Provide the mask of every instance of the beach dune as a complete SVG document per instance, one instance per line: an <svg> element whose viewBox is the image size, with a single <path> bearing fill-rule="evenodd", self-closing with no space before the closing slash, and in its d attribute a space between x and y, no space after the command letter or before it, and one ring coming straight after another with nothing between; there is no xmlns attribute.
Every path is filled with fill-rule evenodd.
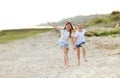
<svg viewBox="0 0 120 78"><path fill-rule="evenodd" d="M49 32L37 35L38 36L31 37L24 39L14 41L7 44L0 44L0 78L120 78L120 40L119 42L120 36L116 37L115 38L110 36L104 37L86 37L86 41L87 55L88 62L85 63L83 60L82 53L81 51L81 63L79 67L77 64L76 52L72 49L72 45L70 45L69 58L70 63L70 67L65 67L64 65L63 58L63 54L58 44L59 37L59 33L53 30Z"/></svg>

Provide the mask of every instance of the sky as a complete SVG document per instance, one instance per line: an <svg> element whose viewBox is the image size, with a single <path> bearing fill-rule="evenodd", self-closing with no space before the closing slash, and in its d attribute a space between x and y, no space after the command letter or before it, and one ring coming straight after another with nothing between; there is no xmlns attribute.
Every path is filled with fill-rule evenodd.
<svg viewBox="0 0 120 78"><path fill-rule="evenodd" d="M120 7L119 0L0 0L0 30L2 29L17 28L32 27L39 24L48 22L58 21L64 18L73 17L79 15L83 15L100 14L108 14L115 10L120 10Z"/></svg>

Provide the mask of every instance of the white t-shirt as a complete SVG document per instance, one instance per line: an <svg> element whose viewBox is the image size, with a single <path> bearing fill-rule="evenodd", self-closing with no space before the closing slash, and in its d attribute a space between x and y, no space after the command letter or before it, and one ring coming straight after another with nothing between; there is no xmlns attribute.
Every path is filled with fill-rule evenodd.
<svg viewBox="0 0 120 78"><path fill-rule="evenodd" d="M85 42L85 35L84 37L86 31L87 33L87 30L86 29L82 29L82 31L81 32L77 31L76 30L75 37L77 37L76 41L76 45L78 45L83 42Z"/></svg>
<svg viewBox="0 0 120 78"><path fill-rule="evenodd" d="M63 42L67 44L69 44L69 33L71 32L69 32L64 29L63 29L59 31L61 32L61 37L59 41L59 42Z"/></svg>

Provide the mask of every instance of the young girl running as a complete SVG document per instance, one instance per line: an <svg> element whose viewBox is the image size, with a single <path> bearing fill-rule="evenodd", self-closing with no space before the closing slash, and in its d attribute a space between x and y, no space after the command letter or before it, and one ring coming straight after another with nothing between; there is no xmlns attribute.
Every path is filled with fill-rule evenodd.
<svg viewBox="0 0 120 78"><path fill-rule="evenodd" d="M85 41L85 36L84 38L85 34L94 35L91 33L87 32L87 30L85 29L83 29L83 24L78 24L77 26L77 30L74 36L74 48L77 52L78 66L80 63L80 46L82 48L83 56L85 62L87 62L86 56L86 52Z"/></svg>
<svg viewBox="0 0 120 78"><path fill-rule="evenodd" d="M64 53L64 60L65 66L69 66L68 52L69 48L68 50L69 44L69 40L72 40L73 42L72 38L72 34L74 30L73 26L71 22L66 22L64 29L62 29L57 26L53 24L48 22L49 25L53 26L53 27L61 32L61 37L59 41L59 45L61 46Z"/></svg>

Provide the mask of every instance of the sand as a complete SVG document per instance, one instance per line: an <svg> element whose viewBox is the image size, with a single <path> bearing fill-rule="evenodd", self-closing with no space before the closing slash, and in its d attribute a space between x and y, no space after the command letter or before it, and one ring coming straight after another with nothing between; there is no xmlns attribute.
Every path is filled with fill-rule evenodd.
<svg viewBox="0 0 120 78"><path fill-rule="evenodd" d="M70 67L66 67L64 66L63 57L63 53L61 49L58 45L59 35L56 31L52 31L47 33L36 35L38 36L31 37L24 39L14 41L7 44L0 44L0 78L120 78L120 36L116 37L109 36L103 37L86 37L86 41L87 55L88 62L84 62L83 60L82 53L81 51L81 63L79 67L77 64L76 52L72 49L72 45L70 45L69 57L70 63Z"/></svg>

